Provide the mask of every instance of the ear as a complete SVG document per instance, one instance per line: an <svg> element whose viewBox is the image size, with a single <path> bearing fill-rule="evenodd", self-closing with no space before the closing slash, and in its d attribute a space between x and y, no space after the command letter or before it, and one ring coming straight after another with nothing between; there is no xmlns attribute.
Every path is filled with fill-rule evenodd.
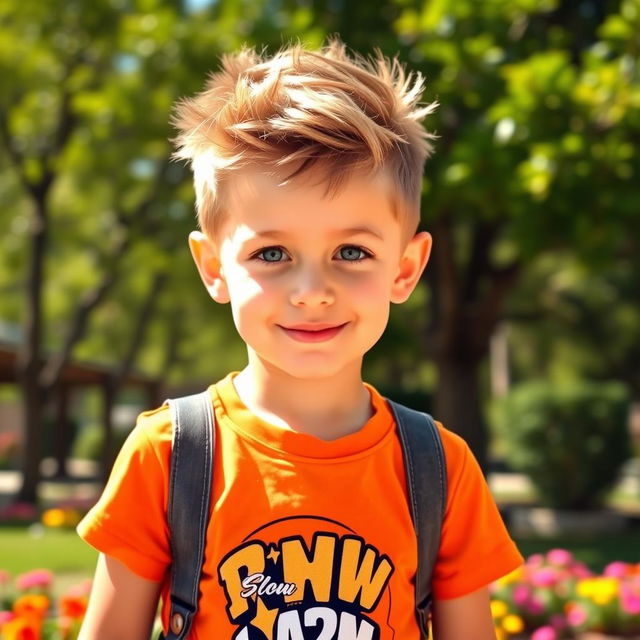
<svg viewBox="0 0 640 640"><path fill-rule="evenodd" d="M408 243L400 260L397 274L393 282L391 293L391 302L398 304L406 301L416 286L429 258L432 245L432 238L430 234L426 232L420 232L413 237Z"/></svg>
<svg viewBox="0 0 640 640"><path fill-rule="evenodd" d="M189 236L189 244L192 256L199 272L201 278L207 290L213 299L219 303L225 303L229 302L229 296L220 261L218 252L214 242L203 233L199 231L192 231Z"/></svg>

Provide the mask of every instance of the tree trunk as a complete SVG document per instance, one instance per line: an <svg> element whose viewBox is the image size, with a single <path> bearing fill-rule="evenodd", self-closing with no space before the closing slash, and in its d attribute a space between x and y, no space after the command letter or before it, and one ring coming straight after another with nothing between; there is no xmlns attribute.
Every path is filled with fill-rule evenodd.
<svg viewBox="0 0 640 640"><path fill-rule="evenodd" d="M487 429L481 411L478 372L480 364L478 360L468 360L449 356L436 358L439 379L434 401L435 408L434 415L447 428L457 433L467 442L484 471L487 467L486 451L487 443Z"/></svg>
<svg viewBox="0 0 640 640"><path fill-rule="evenodd" d="M115 404L117 393L116 381L114 375L108 375L103 386L103 402L102 406L104 437L103 447L101 461L101 470L102 478L105 483L108 480L115 457L114 444L113 421L113 408Z"/></svg>
<svg viewBox="0 0 640 640"><path fill-rule="evenodd" d="M46 393L39 380L42 364L42 289L44 262L47 240L46 192L42 192L35 200L34 218L32 224L27 286L25 321L26 333L18 358L18 378L21 383L25 436L23 445L21 469L22 473L22 484L16 500L32 503L37 502L37 489L40 477L40 465L43 442L43 421Z"/></svg>
<svg viewBox="0 0 640 640"><path fill-rule="evenodd" d="M54 425L53 442L53 450L56 461L56 476L60 478L67 478L69 474L67 464L74 436L75 435L72 421L69 415L70 387L65 384L60 384L56 396L57 406L56 417Z"/></svg>

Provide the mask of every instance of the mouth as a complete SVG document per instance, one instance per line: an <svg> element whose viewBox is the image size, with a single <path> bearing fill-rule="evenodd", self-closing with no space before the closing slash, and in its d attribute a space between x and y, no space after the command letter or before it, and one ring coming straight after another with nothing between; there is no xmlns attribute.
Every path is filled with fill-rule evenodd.
<svg viewBox="0 0 640 640"><path fill-rule="evenodd" d="M302 342L322 342L327 341L338 335L349 323L344 323L339 325L317 324L301 324L287 327L278 325L288 336L297 341Z"/></svg>

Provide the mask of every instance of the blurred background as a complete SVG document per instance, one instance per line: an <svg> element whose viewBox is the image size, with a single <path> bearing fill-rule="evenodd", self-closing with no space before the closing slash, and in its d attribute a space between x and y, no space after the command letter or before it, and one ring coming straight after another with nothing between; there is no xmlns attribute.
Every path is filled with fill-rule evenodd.
<svg viewBox="0 0 640 640"><path fill-rule="evenodd" d="M227 309L211 302L191 262L185 237L196 226L190 174L184 165L170 161L172 129L168 121L176 99L199 91L221 54L252 44L271 52L294 39L316 48L332 33L365 55L377 48L426 76L425 100L441 104L425 125L439 136L425 170L421 227L433 233L435 250L422 282L408 304L393 309L389 330L365 361L365 378L402 402L429 411L468 441L483 466L506 519L526 554L562 544L599 568L613 558L640 563L640 75L640 0L97 0L3 0L0 11L0 567L18 572L44 565L63 573L90 572L95 555L76 541L71 526L96 497L115 453L141 410L160 404L165 397L202 389L232 369L242 368L245 356ZM573 522L577 514L596 516Z"/></svg>

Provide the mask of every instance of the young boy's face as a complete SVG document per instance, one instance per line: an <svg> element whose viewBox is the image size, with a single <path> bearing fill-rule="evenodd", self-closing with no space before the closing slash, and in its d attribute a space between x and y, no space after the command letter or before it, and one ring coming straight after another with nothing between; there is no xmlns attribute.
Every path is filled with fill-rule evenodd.
<svg viewBox="0 0 640 640"><path fill-rule="evenodd" d="M196 231L190 235L191 249L203 279L213 298L219 302L230 302L236 327L248 349L250 366L257 359L267 368L298 378L331 377L354 368L359 372L363 355L377 342L386 327L391 302L403 302L413 290L428 259L431 239L428 233L417 234L406 244L401 223L394 217L389 188L382 178L353 176L335 196L325 196L325 185L315 185L305 176L282 187L280 178L252 169L244 169L230 180L225 196L225 219L215 241Z"/></svg>

